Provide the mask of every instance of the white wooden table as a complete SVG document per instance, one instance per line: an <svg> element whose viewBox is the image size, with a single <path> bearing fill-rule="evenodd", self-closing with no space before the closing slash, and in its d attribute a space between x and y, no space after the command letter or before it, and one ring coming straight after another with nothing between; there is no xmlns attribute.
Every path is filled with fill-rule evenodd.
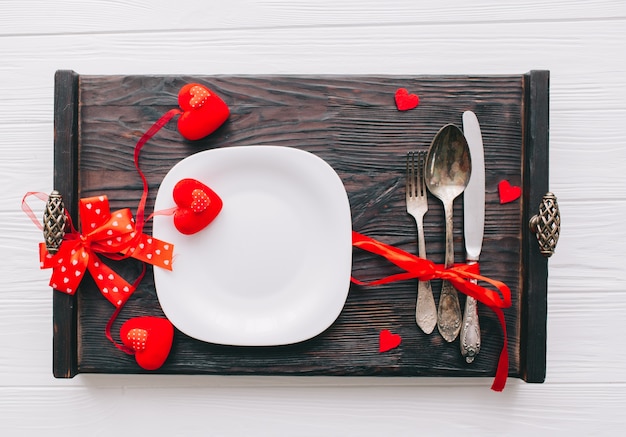
<svg viewBox="0 0 626 437"><path fill-rule="evenodd" d="M0 299L0 433L4 435L128 435L142 433L156 435L312 436L447 435L607 435L626 426L626 350L623 338L626 332L625 241L626 187L626 2L619 0L537 2L396 0L382 1L229 0L224 2L147 0L95 1L1 0L0 7L0 247L2 251ZM25 192L52 190L53 74L58 69L72 69L82 74L219 73L454 74L523 73L534 68L551 70L550 188L558 197L562 218L562 233L557 251L550 261L547 374L545 384L527 384L511 378L504 393L490 392L488 379L234 377L81 375L71 380L55 380L51 374L52 315L49 271L39 271L36 246L42 235L19 209Z"/></svg>

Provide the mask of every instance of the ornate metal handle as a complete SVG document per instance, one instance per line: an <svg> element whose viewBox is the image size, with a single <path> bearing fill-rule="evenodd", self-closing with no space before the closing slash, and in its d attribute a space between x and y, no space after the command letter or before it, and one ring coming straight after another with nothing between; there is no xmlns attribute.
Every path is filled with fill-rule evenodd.
<svg viewBox="0 0 626 437"><path fill-rule="evenodd" d="M55 190L49 195L43 217L43 227L44 239L47 249L50 254L55 254L62 243L65 234L66 224L66 220L65 209L62 197L58 191Z"/></svg>
<svg viewBox="0 0 626 437"><path fill-rule="evenodd" d="M541 254L547 257L553 255L558 241L560 230L560 214L556 197L553 193L549 192L543 196L542 201L539 207L539 214L532 217L529 222L529 226L532 232L536 234Z"/></svg>
<svg viewBox="0 0 626 437"><path fill-rule="evenodd" d="M468 364L473 362L477 354L479 353L481 344L481 334L477 302L474 298L468 296L466 300L463 322L460 333L460 348L462 356L463 356ZM471 282L477 283L477 280L471 280Z"/></svg>

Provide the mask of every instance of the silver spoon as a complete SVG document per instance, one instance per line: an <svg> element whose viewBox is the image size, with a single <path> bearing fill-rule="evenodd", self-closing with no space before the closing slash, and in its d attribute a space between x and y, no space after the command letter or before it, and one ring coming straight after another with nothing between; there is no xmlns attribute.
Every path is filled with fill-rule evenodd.
<svg viewBox="0 0 626 437"><path fill-rule="evenodd" d="M471 160L468 144L461 130L453 124L443 126L435 136L430 146L426 162L425 173L425 182L430 192L442 201L445 213L446 242L445 251L445 268L451 267L454 263L453 226L453 202L465 189L469 180L471 172ZM458 336L461 326L461 311L457 293L450 282L443 280L439 302L437 323L439 331L446 341L451 342Z"/></svg>

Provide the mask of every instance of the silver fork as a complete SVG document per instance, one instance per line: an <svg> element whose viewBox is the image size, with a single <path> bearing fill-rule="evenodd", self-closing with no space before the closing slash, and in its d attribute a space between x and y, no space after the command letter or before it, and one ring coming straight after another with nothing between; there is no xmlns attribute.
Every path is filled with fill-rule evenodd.
<svg viewBox="0 0 626 437"><path fill-rule="evenodd" d="M407 212L414 217L417 226L418 244L418 256L422 258L426 259L426 254L423 224L423 218L428 210L427 191L424 180L424 168L427 152L422 151L420 152L408 152L406 162L406 196ZM418 284L416 310L416 320L417 324L426 334L430 334L436 325L437 319L437 312L430 281L419 281Z"/></svg>

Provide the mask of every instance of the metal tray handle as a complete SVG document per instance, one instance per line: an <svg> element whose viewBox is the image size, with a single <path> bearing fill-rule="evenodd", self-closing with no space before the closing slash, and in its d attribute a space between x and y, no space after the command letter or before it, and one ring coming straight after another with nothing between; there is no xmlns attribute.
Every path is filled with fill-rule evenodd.
<svg viewBox="0 0 626 437"><path fill-rule="evenodd" d="M536 235L540 251L545 257L549 257L553 255L559 238L560 230L560 213L556 197L553 193L549 192L543 196L541 204L539 206L539 213L530 218L529 227Z"/></svg>

